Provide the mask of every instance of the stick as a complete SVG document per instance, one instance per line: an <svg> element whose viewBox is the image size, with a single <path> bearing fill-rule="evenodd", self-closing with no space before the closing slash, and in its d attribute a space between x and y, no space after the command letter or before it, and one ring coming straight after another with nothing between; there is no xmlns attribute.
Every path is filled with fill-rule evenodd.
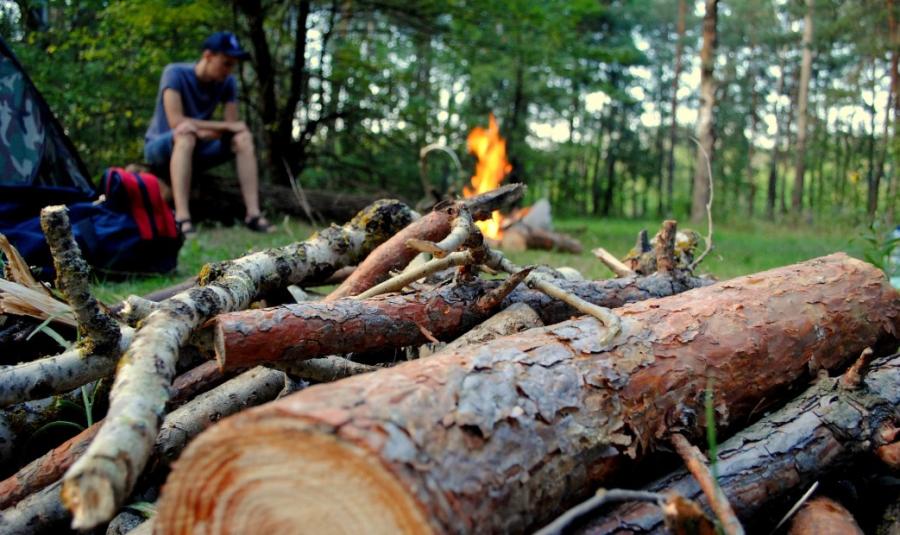
<svg viewBox="0 0 900 535"><path fill-rule="evenodd" d="M442 258L436 258L415 269L403 273L371 288L354 297L358 299L366 299L387 293L399 291L409 284L421 278L454 266L471 265L475 263L475 258L471 251L465 250L448 254Z"/></svg>
<svg viewBox="0 0 900 535"><path fill-rule="evenodd" d="M444 239L437 243L430 242L426 240L416 239L410 239L405 242L407 246L421 252L425 252L430 253L436 257L441 258L461 247L469 238L476 228L472 218L467 209L463 206L456 217L452 220L450 233Z"/></svg>
<svg viewBox="0 0 900 535"><path fill-rule="evenodd" d="M573 528L579 525L580 521L605 505L611 503L621 501L635 501L648 502L662 507L666 500L666 496L661 493L620 489L599 489L595 495L567 511L548 525L537 531L534 535L561 535L572 532Z"/></svg>
<svg viewBox="0 0 900 535"><path fill-rule="evenodd" d="M655 251L657 272L664 275L673 272L676 266L675 255L675 242L677 230L677 222L673 220L665 220L659 232L656 237Z"/></svg>
<svg viewBox="0 0 900 535"><path fill-rule="evenodd" d="M410 222L412 214L408 207L396 201L379 201L362 211L343 227L332 226L306 241L279 249L255 253L220 266L206 266L200 280L209 281L205 286L188 290L169 299L146 319L126 353L117 375L110 398L110 408L104 426L83 457L64 476L63 501L73 513L73 529L89 529L112 518L124 498L129 494L148 459L170 393L169 389L175 370L179 347L186 342L191 332L217 313L245 308L255 296L269 289L295 283L357 261L379 243Z"/></svg>
<svg viewBox="0 0 900 535"><path fill-rule="evenodd" d="M101 310L98 302L91 292L89 277L90 268L83 258L73 235L67 213L67 208L63 205L43 207L40 218L41 224L52 255L57 276L56 283L74 312L78 324L78 328L83 338L81 342L87 353L110 357L117 356L121 334L118 324L107 314Z"/></svg>
<svg viewBox="0 0 900 535"><path fill-rule="evenodd" d="M34 317L40 320L45 320L52 317L54 321L73 326L77 325L75 317L70 306L49 296L44 292L32 289L21 284L0 278L0 313L4 313Z"/></svg>
<svg viewBox="0 0 900 535"><path fill-rule="evenodd" d="M122 327L118 347L113 356L102 356L96 355L92 358L88 347L77 347L66 351L56 356L48 357L14 366L0 368L0 407L29 400L39 399L52 395L66 392L92 381L109 375L114 371L119 355L128 348L134 335L134 330L129 327Z"/></svg>
<svg viewBox="0 0 900 535"><path fill-rule="evenodd" d="M636 275L636 273L604 248L598 247L592 251L594 255L618 277L631 277Z"/></svg>
<svg viewBox="0 0 900 535"><path fill-rule="evenodd" d="M676 451L684 462L688 470L697 481L721 524L724 531L727 535L744 535L744 529L736 517L734 511L727 499L723 494L716 481L710 472L705 458L700 450L694 446L680 433L672 433L671 441Z"/></svg>
<svg viewBox="0 0 900 535"><path fill-rule="evenodd" d="M303 379L319 382L329 382L364 373L375 371L380 368L374 366L355 362L339 356L334 355L302 361L290 361L276 362L271 365L276 368Z"/></svg>

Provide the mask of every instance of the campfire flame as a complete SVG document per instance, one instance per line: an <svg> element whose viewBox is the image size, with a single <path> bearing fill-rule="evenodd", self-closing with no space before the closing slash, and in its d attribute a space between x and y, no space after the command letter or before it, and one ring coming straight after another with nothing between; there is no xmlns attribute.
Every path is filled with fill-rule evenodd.
<svg viewBox="0 0 900 535"><path fill-rule="evenodd" d="M477 157L476 173L471 179L471 186L463 187L463 195L467 198L498 188L512 168L506 157L506 142L500 135L494 115L490 113L489 120L489 126L487 130L477 125L469 134L467 140L468 150ZM491 220L476 222L485 237L496 240L502 238L502 231L501 226L503 218L499 211L494 211Z"/></svg>

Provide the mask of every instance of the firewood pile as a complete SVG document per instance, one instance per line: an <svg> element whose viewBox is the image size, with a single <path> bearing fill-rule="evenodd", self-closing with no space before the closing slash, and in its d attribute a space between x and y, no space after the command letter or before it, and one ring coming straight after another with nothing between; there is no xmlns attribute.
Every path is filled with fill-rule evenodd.
<svg viewBox="0 0 900 535"><path fill-rule="evenodd" d="M399 201L377 201L341 227L332 226L301 242L204 267L195 283L152 299L134 297L108 308L94 298L63 207L47 207L41 215L65 304L32 279L13 249L0 240L7 262L0 300L4 331L32 328L44 318L77 326L79 342L63 352L0 368L0 461L0 533L60 532L68 528L98 533L523 533L735 533L776 527L759 522L762 511L783 516L811 486L842 468L876 460L885 474L900 467L898 434L900 297L877 268L840 253L719 283L693 274L698 258L668 220L653 239L639 238L636 254L622 262L600 248L594 253L619 276L593 282L547 266L518 266L486 243L474 223L519 200L523 188L515 184L460 201L442 203L421 217ZM786 521L797 534L840 522L846 534L860 529L848 508L813 491ZM74 400L105 410L105 416L63 443L35 439ZM326 295L316 289L346 266L356 266Z"/></svg>

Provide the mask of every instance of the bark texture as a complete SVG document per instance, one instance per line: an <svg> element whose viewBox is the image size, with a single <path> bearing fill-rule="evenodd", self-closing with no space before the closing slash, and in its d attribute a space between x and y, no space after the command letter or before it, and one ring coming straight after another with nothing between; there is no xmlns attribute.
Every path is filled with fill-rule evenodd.
<svg viewBox="0 0 900 535"><path fill-rule="evenodd" d="M859 388L850 390L842 386L839 378L823 379L785 406L719 445L717 470L720 487L740 518L750 519L766 502L806 488L827 473L851 462L862 453L870 452L883 442L881 428L894 421L900 401L900 354L875 360ZM589 522L580 532L598 535L626 532L638 534L651 533L664 533L663 517L658 508L640 504L626 504L601 515ZM707 505L697 481L686 471L680 470L649 485L646 491L673 491Z"/></svg>
<svg viewBox="0 0 900 535"><path fill-rule="evenodd" d="M62 529L69 512L64 508L59 497L61 482L55 483L29 496L13 507L0 511L0 533L7 535L26 535L52 532L53 528Z"/></svg>
<svg viewBox="0 0 900 535"><path fill-rule="evenodd" d="M167 300L145 320L122 359L110 398L110 408L103 427L83 457L64 476L63 499L73 514L73 529L88 529L111 519L132 488L148 459L168 400L179 349L187 340L191 332L216 314L247 307L254 297L271 289L301 283L308 278L326 275L343 266L356 262L411 221L412 214L409 208L396 201L379 201L360 213L343 227L332 226L306 241L281 248L252 254L230 262L206 267L200 277L203 286L188 290Z"/></svg>
<svg viewBox="0 0 900 535"><path fill-rule="evenodd" d="M671 428L693 436L701 430L704 391L710 377L719 385L716 412L717 426L728 428L819 369L840 366L868 345L895 340L900 326L900 296L874 267L839 254L619 309L622 331L604 346L598 342L605 330L598 320L587 317L495 340L482 346L422 359L370 374L312 388L221 422L194 439L175 465L160 499L157 528L163 533L243 532L266 522L269 526L315 525L320 529L366 529L370 532L520 532L541 523L603 481L626 458L639 458L662 442Z"/></svg>
<svg viewBox="0 0 900 535"><path fill-rule="evenodd" d="M0 368L0 407L24 401L44 398L48 396L67 392L91 381L110 375L116 369L117 357L128 348L134 335L134 330L128 327L123 327L118 342L118 350L114 356L92 355L89 347L80 346L57 355L17 365Z"/></svg>
<svg viewBox="0 0 900 535"><path fill-rule="evenodd" d="M803 206L803 197L806 162L807 127L808 119L807 115L809 87L812 68L813 22L814 0L806 0L806 14L804 20L804 29L801 45L803 49L802 60L798 90L797 133L795 164L794 186L791 199L791 206L795 213L799 216Z"/></svg>
<svg viewBox="0 0 900 535"><path fill-rule="evenodd" d="M317 302L284 305L267 309L222 314L214 320L217 358L222 369L251 366L264 362L283 360L302 360L326 355L419 345L436 339L446 341L452 340L492 314L493 308L478 308L479 299L498 287L499 283L476 279L464 284L441 287L433 291L391 295L363 300L346 299L327 303ZM554 281L565 290L591 303L606 307L613 307L638 300L669 295L705 284L701 279L683 279L664 277L643 278L588 282ZM525 303L538 312L545 324L556 323L577 314L573 308L540 292L518 287L499 305L503 308L518 302Z"/></svg>

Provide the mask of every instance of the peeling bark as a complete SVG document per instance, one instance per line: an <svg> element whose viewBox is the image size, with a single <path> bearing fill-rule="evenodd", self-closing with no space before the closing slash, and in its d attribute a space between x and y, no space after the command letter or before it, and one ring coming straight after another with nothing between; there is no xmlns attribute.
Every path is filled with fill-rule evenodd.
<svg viewBox="0 0 900 535"><path fill-rule="evenodd" d="M884 441L879 432L883 425L894 421L900 401L900 355L893 355L876 360L857 390L849 390L841 385L841 378L828 378L821 380L783 408L771 414L719 445L717 471L721 488L739 517L749 519L767 502L807 487L827 473L851 462L865 452L870 452ZM624 529L636 534L664 533L662 516L659 511L641 504L627 504L619 507L591 521L581 532L596 535L617 533ZM693 477L683 469L650 484L646 490L657 491L673 491L707 505L700 489Z"/></svg>
<svg viewBox="0 0 900 535"><path fill-rule="evenodd" d="M419 345L432 341L429 336L445 341L452 340L489 316L495 308L479 310L476 303L501 283L477 279L460 285L444 286L432 291L376 297L364 300L345 299L327 303L317 302L284 305L267 309L222 314L214 319L216 356L222 369L252 366L263 362L307 359L326 355ZM581 282L554 281L563 289L593 304L610 307L619 306L627 302L668 295L704 284L700 279L675 279L667 277L646 277L635 279L620 279L609 281ZM500 305L501 309L518 302L525 303L540 314L545 324L556 323L579 313L573 308L540 292L518 287Z"/></svg>
<svg viewBox="0 0 900 535"><path fill-rule="evenodd" d="M83 457L71 467L64 478L63 499L73 514L73 529L88 529L111 519L132 488L149 457L170 393L169 389L175 370L179 347L186 342L191 332L216 314L245 308L255 296L275 288L301 283L308 278L326 275L343 266L354 263L411 221L412 214L408 207L396 201L378 201L342 227L332 226L306 241L281 248L252 254L226 263L206 266L200 277L203 286L187 290L167 300L145 320L122 359L110 398L110 409L103 427Z"/></svg>
<svg viewBox="0 0 900 535"><path fill-rule="evenodd" d="M304 525L313 518L336 529L401 532L519 532L539 524L601 483L625 458L639 458L665 441L670 428L692 437L702 430L703 397L709 377L717 383L716 424L728 429L820 369L841 366L867 346L895 340L900 328L900 296L874 267L840 254L737 279L667 298L641 302L618 309L623 329L606 347L597 343L604 330L595 318L583 318L489 342L477 348L421 359L370 374L310 388L279 401L224 420L194 439L173 468L160 500L157 528L162 533L247 532L264 519L272 525Z"/></svg>

